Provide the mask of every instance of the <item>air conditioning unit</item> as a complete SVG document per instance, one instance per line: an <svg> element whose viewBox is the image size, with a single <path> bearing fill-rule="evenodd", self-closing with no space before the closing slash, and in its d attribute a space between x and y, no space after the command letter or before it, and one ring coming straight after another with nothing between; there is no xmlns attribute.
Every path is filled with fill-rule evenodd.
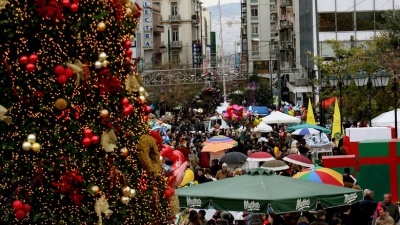
<svg viewBox="0 0 400 225"><path fill-rule="evenodd" d="M295 85L298 86L305 86L307 83L307 79L305 78L299 78L295 79Z"/></svg>

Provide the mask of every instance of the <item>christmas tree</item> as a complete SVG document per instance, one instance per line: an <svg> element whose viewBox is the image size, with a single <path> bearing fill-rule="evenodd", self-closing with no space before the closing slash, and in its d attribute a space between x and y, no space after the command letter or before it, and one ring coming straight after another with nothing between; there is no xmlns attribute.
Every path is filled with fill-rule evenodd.
<svg viewBox="0 0 400 225"><path fill-rule="evenodd" d="M141 78L135 71L135 65L132 61L131 45L140 14L140 8L137 4L124 0L0 0L0 146L0 224L166 224L170 216L170 205L171 188L167 193L161 165L159 151L155 138L148 135L147 116L151 110L145 103L146 91L140 86Z"/></svg>

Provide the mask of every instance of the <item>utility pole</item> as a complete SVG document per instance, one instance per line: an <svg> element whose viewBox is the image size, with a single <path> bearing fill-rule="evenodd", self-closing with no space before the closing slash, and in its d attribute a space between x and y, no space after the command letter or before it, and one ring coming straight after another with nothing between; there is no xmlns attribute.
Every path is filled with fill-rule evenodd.
<svg viewBox="0 0 400 225"><path fill-rule="evenodd" d="M277 68L278 84L278 88L277 109L278 110L280 109L281 99L281 74L280 57L280 45L277 53Z"/></svg>
<svg viewBox="0 0 400 225"><path fill-rule="evenodd" d="M168 25L168 36L167 34L168 38L168 66L170 70L171 68L171 52L170 37L170 25Z"/></svg>

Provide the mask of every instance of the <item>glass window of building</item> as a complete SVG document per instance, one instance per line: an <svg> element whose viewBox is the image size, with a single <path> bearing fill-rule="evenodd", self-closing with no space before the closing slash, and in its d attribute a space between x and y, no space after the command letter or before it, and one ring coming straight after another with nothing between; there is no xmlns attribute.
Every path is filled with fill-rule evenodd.
<svg viewBox="0 0 400 225"><path fill-rule="evenodd" d="M258 6L251 6L251 16L254 17L258 17Z"/></svg>
<svg viewBox="0 0 400 225"><path fill-rule="evenodd" d="M252 41L252 51L254 51L258 52L259 50L259 41Z"/></svg>
<svg viewBox="0 0 400 225"><path fill-rule="evenodd" d="M252 24L252 34L258 34L258 24Z"/></svg>
<svg viewBox="0 0 400 225"><path fill-rule="evenodd" d="M354 31L354 13L352 12L347 13L347 12L345 13L338 13L336 14L337 22L337 31Z"/></svg>
<svg viewBox="0 0 400 225"><path fill-rule="evenodd" d="M372 11L370 12L356 12L356 27L357 31L374 30L374 12Z"/></svg>
<svg viewBox="0 0 400 225"><path fill-rule="evenodd" d="M171 5L171 15L178 15L178 7L177 2L172 2Z"/></svg>
<svg viewBox="0 0 400 225"><path fill-rule="evenodd" d="M335 31L335 13L319 13L319 30L320 32L327 31Z"/></svg>

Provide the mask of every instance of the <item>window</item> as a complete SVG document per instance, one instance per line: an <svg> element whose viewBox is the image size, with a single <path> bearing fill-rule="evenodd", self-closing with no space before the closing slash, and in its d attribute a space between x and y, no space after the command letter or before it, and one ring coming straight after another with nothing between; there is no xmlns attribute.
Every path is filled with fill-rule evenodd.
<svg viewBox="0 0 400 225"><path fill-rule="evenodd" d="M172 64L175 65L179 65L180 61L179 56L180 58L179 51L171 51L171 56L172 54L171 60L172 58Z"/></svg>
<svg viewBox="0 0 400 225"><path fill-rule="evenodd" d="M259 50L259 41L252 41L252 51L254 51L258 52Z"/></svg>
<svg viewBox="0 0 400 225"><path fill-rule="evenodd" d="M335 13L319 13L319 30L320 32L327 31L335 31Z"/></svg>
<svg viewBox="0 0 400 225"><path fill-rule="evenodd" d="M269 61L255 61L253 67L254 71L260 73L268 73L269 71Z"/></svg>
<svg viewBox="0 0 400 225"><path fill-rule="evenodd" d="M252 34L258 34L258 24L252 24Z"/></svg>
<svg viewBox="0 0 400 225"><path fill-rule="evenodd" d="M338 13L336 14L337 20L337 31L354 31L354 13L352 12L348 13Z"/></svg>
<svg viewBox="0 0 400 225"><path fill-rule="evenodd" d="M179 41L179 32L178 28L173 28L172 31L172 41Z"/></svg>
<svg viewBox="0 0 400 225"><path fill-rule="evenodd" d="M258 17L258 7L256 6L252 6L251 9L251 16L254 17Z"/></svg>
<svg viewBox="0 0 400 225"><path fill-rule="evenodd" d="M358 31L369 30L374 30L374 12L370 11L372 12L356 12L356 28Z"/></svg>
<svg viewBox="0 0 400 225"><path fill-rule="evenodd" d="M178 15L178 7L177 2L172 2L171 5L171 15Z"/></svg>

